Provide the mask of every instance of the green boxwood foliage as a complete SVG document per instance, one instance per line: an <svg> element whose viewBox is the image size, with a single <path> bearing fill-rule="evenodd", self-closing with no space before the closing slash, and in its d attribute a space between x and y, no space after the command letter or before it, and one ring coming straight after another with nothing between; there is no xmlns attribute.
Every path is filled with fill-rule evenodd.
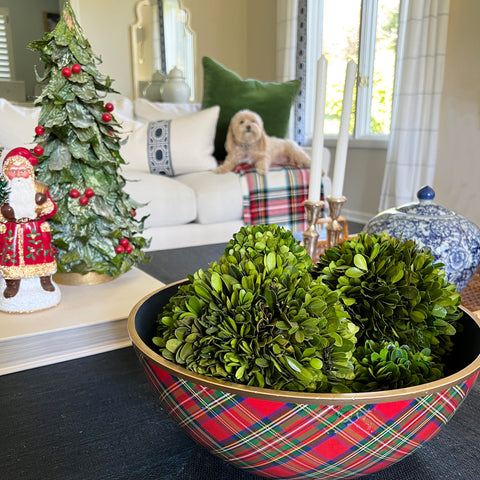
<svg viewBox="0 0 480 480"><path fill-rule="evenodd" d="M411 386L435 380L443 376L444 367L443 358L451 349L452 344L451 337L456 331L455 325L462 312L458 309L461 299L455 287L447 281L442 265L434 263L434 257L428 249L420 247L412 240L403 241L384 234L373 236L363 233L357 237L328 250L312 268L312 275L321 280L333 290L338 291L347 311L356 325L360 328L358 346L355 352L356 379L349 386L357 391L378 390Z"/></svg>
<svg viewBox="0 0 480 480"><path fill-rule="evenodd" d="M206 271L200 270L189 276L189 283L182 286L159 316L157 337L153 338L165 358L195 372L244 384L286 390L319 392L342 391L344 379L353 380L353 365L351 361L355 345L357 328L348 318L339 300L339 293L331 290L320 280L314 280L310 274L311 260L304 248L296 241L291 233L275 225L267 226L243 227L230 242L218 262L213 262Z"/></svg>

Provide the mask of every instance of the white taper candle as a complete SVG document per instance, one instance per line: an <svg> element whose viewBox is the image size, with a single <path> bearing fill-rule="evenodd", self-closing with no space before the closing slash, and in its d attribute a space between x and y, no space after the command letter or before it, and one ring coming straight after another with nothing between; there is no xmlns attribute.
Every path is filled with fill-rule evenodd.
<svg viewBox="0 0 480 480"><path fill-rule="evenodd" d="M346 76L343 99L340 129L336 150L332 186L332 197L339 198L343 196L343 187L345 174L346 160L348 150L349 130L350 118L352 109L353 91L355 81L357 66L355 62L350 60L347 65Z"/></svg>
<svg viewBox="0 0 480 480"><path fill-rule="evenodd" d="M325 57L321 56L317 62L316 96L315 107L314 128L312 142L312 161L310 171L309 193L308 198L310 201L317 202L320 200L321 189L322 167L324 140L324 123L326 92L327 62Z"/></svg>

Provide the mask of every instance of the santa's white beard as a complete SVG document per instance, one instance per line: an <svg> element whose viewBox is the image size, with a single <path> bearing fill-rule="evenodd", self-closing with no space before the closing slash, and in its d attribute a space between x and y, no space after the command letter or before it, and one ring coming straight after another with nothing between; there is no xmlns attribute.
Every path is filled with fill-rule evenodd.
<svg viewBox="0 0 480 480"><path fill-rule="evenodd" d="M9 199L9 205L13 208L16 219L24 218L35 219L37 215L35 211L36 206L35 199L35 191L34 182L29 178L15 178L9 181L10 188Z"/></svg>

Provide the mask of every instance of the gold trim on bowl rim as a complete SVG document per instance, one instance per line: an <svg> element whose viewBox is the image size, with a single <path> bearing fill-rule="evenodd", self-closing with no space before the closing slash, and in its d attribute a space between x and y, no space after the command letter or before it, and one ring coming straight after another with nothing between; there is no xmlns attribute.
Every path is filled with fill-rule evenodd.
<svg viewBox="0 0 480 480"><path fill-rule="evenodd" d="M147 295L136 304L130 313L128 319L128 333L133 344L146 358L169 373L183 380L212 389L246 397L286 403L321 405L358 405L383 403L407 400L441 392L466 380L476 373L480 368L480 355L472 362L464 368L453 374L435 381L412 387L381 391L356 393L340 393L336 394L326 393L293 392L248 386L225 381L195 373L165 359L145 344L136 331L135 326L135 319L137 312L144 302L159 292L174 285L185 282L186 279L166 285ZM464 307L459 307L472 318L480 329L480 323L479 318Z"/></svg>

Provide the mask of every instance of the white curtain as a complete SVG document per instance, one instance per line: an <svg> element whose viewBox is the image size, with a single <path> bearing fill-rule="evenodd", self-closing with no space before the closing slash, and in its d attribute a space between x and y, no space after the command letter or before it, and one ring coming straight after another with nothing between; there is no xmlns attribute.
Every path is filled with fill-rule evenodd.
<svg viewBox="0 0 480 480"><path fill-rule="evenodd" d="M277 23L276 46L276 76L277 82L285 82L294 79L296 74L296 57L297 35L297 16L298 0L277 0ZM289 138L294 138L294 108L292 108L291 119L287 136Z"/></svg>
<svg viewBox="0 0 480 480"><path fill-rule="evenodd" d="M397 66L392 117L392 125L379 207L379 211L416 200L416 193L422 186L427 185L434 187L433 183L437 153L440 105L443 83L449 9L449 0L410 0L403 2L405 22L400 15L399 38L403 35L404 41L397 51Z"/></svg>
<svg viewBox="0 0 480 480"><path fill-rule="evenodd" d="M284 82L295 78L296 68L297 12L297 0L277 0L277 34L276 43L277 53L276 63L277 67L276 76L278 82Z"/></svg>

